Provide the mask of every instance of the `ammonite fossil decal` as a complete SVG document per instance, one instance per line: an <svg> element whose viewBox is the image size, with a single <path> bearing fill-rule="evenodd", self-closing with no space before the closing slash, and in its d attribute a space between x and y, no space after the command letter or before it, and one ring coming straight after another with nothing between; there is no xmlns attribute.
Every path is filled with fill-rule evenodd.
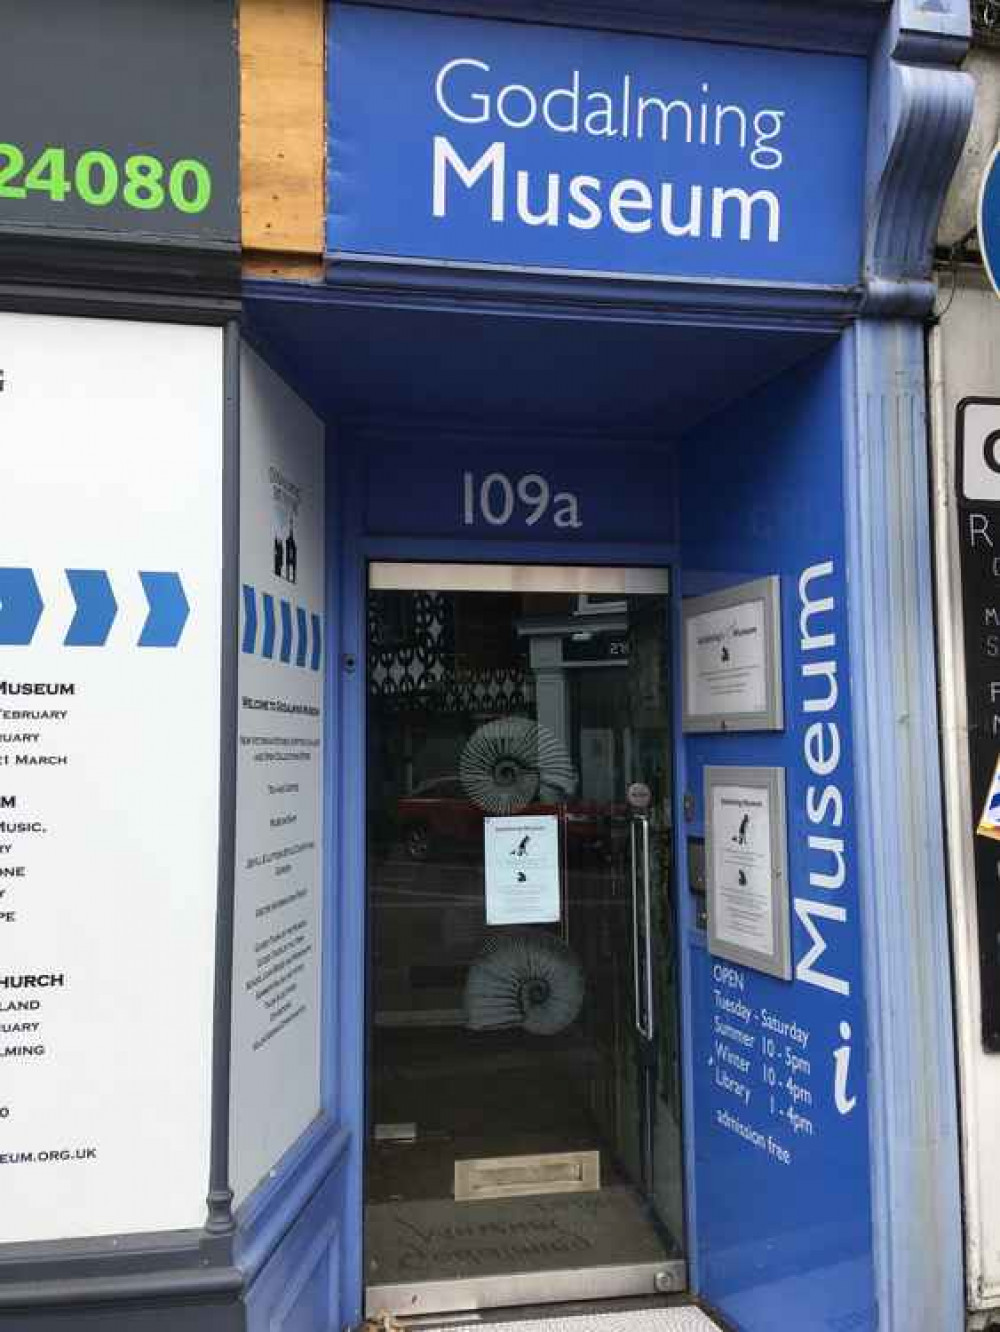
<svg viewBox="0 0 1000 1332"><path fill-rule="evenodd" d="M555 803L573 794L577 783L576 772L564 745L551 731L524 717L512 716L497 719L481 726L469 739L460 757L459 776L467 797L489 815L517 814L532 802Z"/></svg>
<svg viewBox="0 0 1000 1332"><path fill-rule="evenodd" d="M584 971L577 957L558 936L544 932L531 933L522 931L494 936L471 966L467 976L464 997L466 1024L470 1030L483 1031L521 1028L535 1035L551 1035L563 1030L575 1020L582 1007L585 989Z"/></svg>

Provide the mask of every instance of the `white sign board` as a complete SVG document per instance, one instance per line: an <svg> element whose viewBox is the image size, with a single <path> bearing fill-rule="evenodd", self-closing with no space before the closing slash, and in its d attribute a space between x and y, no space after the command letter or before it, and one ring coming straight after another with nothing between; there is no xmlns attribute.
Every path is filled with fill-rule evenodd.
<svg viewBox="0 0 1000 1332"><path fill-rule="evenodd" d="M779 729L783 723L782 712L778 578L765 578L703 597L687 599L683 602L684 644L684 729L688 731Z"/></svg>
<svg viewBox="0 0 1000 1332"><path fill-rule="evenodd" d="M960 490L963 498L973 502L1000 503L1000 400L969 398L959 404L957 415L957 427L960 455Z"/></svg>
<svg viewBox="0 0 1000 1332"><path fill-rule="evenodd" d="M784 791L784 774L779 768L749 769L714 767L706 769L705 779L709 952L787 979L791 976Z"/></svg>
<svg viewBox="0 0 1000 1332"><path fill-rule="evenodd" d="M324 426L258 356L244 346L241 359L241 574L243 609L241 627L231 1114L231 1176L237 1204L251 1192L319 1112L321 1092L321 975L323 903L323 839L325 556Z"/></svg>
<svg viewBox="0 0 1000 1332"><path fill-rule="evenodd" d="M486 918L489 925L508 925L556 922L560 919L560 870L558 817L549 815L535 816L486 817L484 821L484 847Z"/></svg>
<svg viewBox="0 0 1000 1332"><path fill-rule="evenodd" d="M0 427L5 481L0 491L0 1205L0 1243L200 1227L205 1221L209 1171L212 1030L218 862L222 508L223 334L219 328L0 313Z"/></svg>

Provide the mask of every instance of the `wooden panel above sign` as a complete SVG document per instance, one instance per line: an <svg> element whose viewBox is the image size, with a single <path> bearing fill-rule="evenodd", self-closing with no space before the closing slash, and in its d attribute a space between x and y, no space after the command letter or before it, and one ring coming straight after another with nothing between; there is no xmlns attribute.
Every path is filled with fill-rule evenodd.
<svg viewBox="0 0 1000 1332"><path fill-rule="evenodd" d="M242 0L239 13L240 31L242 227L246 270L262 276L321 277L324 236L325 174L324 0Z"/></svg>

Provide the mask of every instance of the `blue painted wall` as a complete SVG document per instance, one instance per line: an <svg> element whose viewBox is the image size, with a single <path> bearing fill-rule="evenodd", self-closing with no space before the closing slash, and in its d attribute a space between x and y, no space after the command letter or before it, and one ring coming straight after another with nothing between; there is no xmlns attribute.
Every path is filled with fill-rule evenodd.
<svg viewBox="0 0 1000 1332"><path fill-rule="evenodd" d="M331 7L329 58L328 251L622 273L852 285L860 274L867 68L863 59L408 12L338 3Z"/></svg>
<svg viewBox="0 0 1000 1332"><path fill-rule="evenodd" d="M876 1326L871 1248L869 1135L865 1060L866 1026L853 790L843 503L842 353L838 347L793 369L696 432L680 446L682 587L689 596L772 573L781 575L785 727L779 734L688 735L684 746L688 788L697 795L697 819L688 832L698 836L704 829L703 770L706 764L775 765L785 768L794 979L787 983L709 956L701 933L691 934L690 958L697 1266L701 1294L745 1332L847 1330L866 1332ZM803 595L816 605L803 622Z"/></svg>
<svg viewBox="0 0 1000 1332"><path fill-rule="evenodd" d="M787 1315L802 1332L874 1328L861 942L853 822L842 498L841 353L835 349L796 367L674 447L667 442L586 440L561 437L398 429L343 439L346 467L339 507L344 560L331 594L341 600L342 652L364 659L364 563L367 558L679 563L681 591L690 595L772 572L782 576L786 730L772 735L689 736L680 742L679 768L687 788L700 794L692 835L702 832L701 780L705 763L777 764L786 768L792 896L844 917L843 922L804 906L828 947L810 963L817 985L801 974L814 943L801 919L793 916L793 948L800 975L791 985L727 964L717 975L693 920L692 899L682 898L682 923L690 945L684 959L689 1243L694 1288L744 1332L771 1332ZM361 1150L363 1118L363 867L364 784L339 783L342 848L338 911L340 987L339 1116L352 1135L342 1206L343 1309L359 1313L361 1278ZM363 671L340 672L339 702L344 724L338 771L364 771ZM465 472L481 481L498 474L509 479L516 501L507 523L466 522ZM544 477L551 493L577 496L580 529L557 529L552 504L531 528L516 489L523 476ZM813 566L822 566L806 589L813 599L834 598L806 624L814 636L833 634L831 646L802 653L798 580ZM841 749L835 771L820 779L809 773L804 758L805 730L818 722L824 729L817 743L828 758L834 724ZM809 835L842 838L847 881L838 889L808 886L810 871L833 872L837 857L807 844ZM718 1055L717 1039L744 1058L747 1050L716 1030L717 1020L752 1033L754 1074L746 1077ZM836 661L837 701L828 712L806 713L805 701L824 699L830 675L802 675L802 665ZM749 1106L715 1080L720 1067L750 1088ZM844 1114L834 1104L837 1052L849 1049L841 1095ZM796 1037L762 1027L764 1010L794 1027ZM811 784L813 805L832 817L811 821L805 805ZM775 1069L775 1087L762 1081L765 1061ZM763 1036L774 1040L774 1058L764 1061ZM822 792L835 784L843 810L837 825L838 798ZM743 1023L738 1003L753 1013Z"/></svg>
<svg viewBox="0 0 1000 1332"><path fill-rule="evenodd" d="M329 617L342 667L332 675L330 709L340 720L331 750L330 862L340 874L331 895L328 1096L330 1129L340 1129L335 1170L325 1182L339 1217L333 1265L303 1230L301 1247L267 1266L255 1294L257 1310L269 1310L291 1262L298 1267L306 1308L318 1288L330 1290L331 1310L341 1323L361 1317L361 1172L364 1114L364 671L343 669L348 655L365 662L365 563L368 558L667 563L678 566L681 591L688 596L774 572L782 577L786 730L776 735L685 736L678 746L678 827L681 788L698 794L693 836L702 832L701 772L706 763L778 764L787 772L791 892L801 903L791 931L799 977L790 985L729 964L715 975L685 887L681 899L689 1244L693 1288L744 1332L792 1326L805 1332L871 1332L874 1321L864 999L854 826L843 512L843 357L838 347L800 363L681 441L456 427L369 427L340 435L329 503L337 557L331 564ZM515 499L506 523L483 519L480 486L497 475L505 477ZM824 727L814 743L828 757L835 725L840 747L835 770L820 778L808 773L804 748L808 726ZM806 592L820 602L805 630L834 641L803 652L799 597L802 571L816 567ZM752 1034L754 1070L745 1077L715 1042L746 1058L746 1048L716 1029L717 1021ZM808 836L842 839L846 880L840 887L809 885L810 874L835 872L839 861L828 842L809 848ZM545 480L550 502L536 522L518 490L525 476ZM821 703L830 685L829 668L804 677L801 667L836 663L837 703L827 711L805 712L805 702ZM559 527L555 521L557 495L576 497L579 527ZM749 1088L749 1105L716 1079L719 1067ZM787 1033L762 1028L764 1010L790 1025ZM473 474L473 522L468 522L466 472ZM819 956L801 912L827 945ZM493 480L489 503L497 513L503 486ZM764 1061L763 1036L775 1041L774 1058ZM842 1068L841 1113L834 1097L838 1067ZM764 1082L764 1062L775 1068L775 1087Z"/></svg>

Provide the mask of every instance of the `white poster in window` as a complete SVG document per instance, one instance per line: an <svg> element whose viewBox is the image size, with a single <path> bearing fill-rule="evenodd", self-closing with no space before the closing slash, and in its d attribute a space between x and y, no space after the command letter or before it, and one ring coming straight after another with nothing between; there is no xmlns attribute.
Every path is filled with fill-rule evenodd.
<svg viewBox="0 0 1000 1332"><path fill-rule="evenodd" d="M560 867L558 818L550 816L487 817L484 821L484 847L486 918L489 925L508 925L557 922L560 918Z"/></svg>

